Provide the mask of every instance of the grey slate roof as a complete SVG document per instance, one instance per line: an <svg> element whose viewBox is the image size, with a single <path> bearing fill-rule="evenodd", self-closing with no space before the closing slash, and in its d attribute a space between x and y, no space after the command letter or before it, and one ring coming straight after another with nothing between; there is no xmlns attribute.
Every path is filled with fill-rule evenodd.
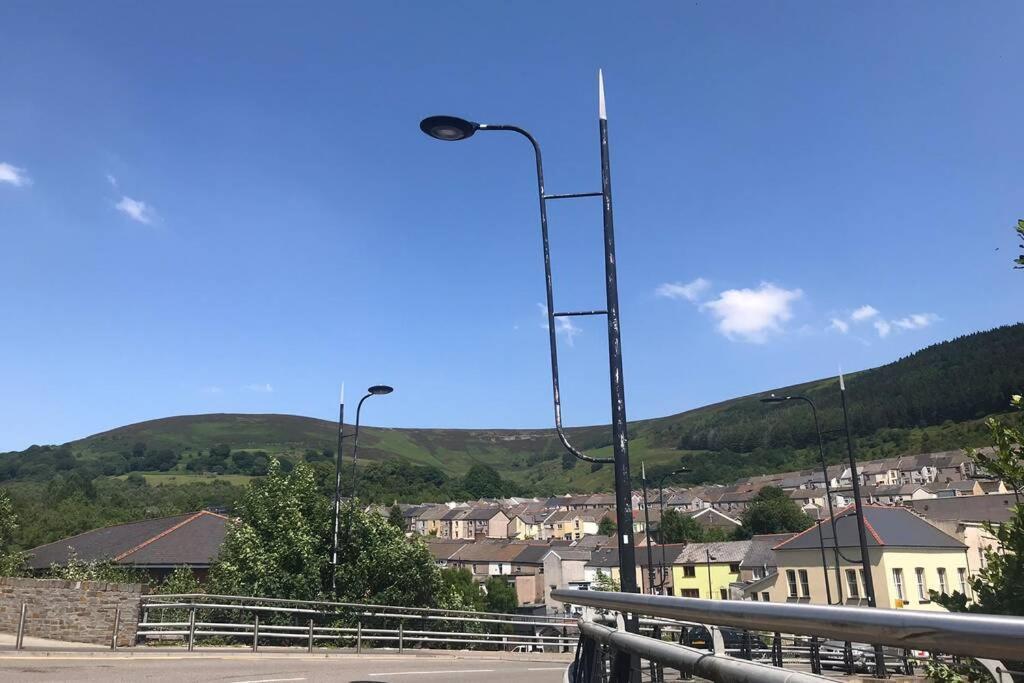
<svg viewBox="0 0 1024 683"><path fill-rule="evenodd" d="M734 541L703 543L694 543L686 545L677 556L673 564L698 564L707 562L709 551L712 563L741 563L749 549L751 541L746 540L742 541Z"/></svg>
<svg viewBox="0 0 1024 683"><path fill-rule="evenodd" d="M754 535L750 540L750 545L741 563L741 567L773 567L777 565L773 548L783 542L792 538L795 533L781 533L779 534L770 534Z"/></svg>
<svg viewBox="0 0 1024 683"><path fill-rule="evenodd" d="M1016 502L1013 493L1009 494L993 494L917 500L906 502L910 507L925 518L937 521L988 522L1001 523L1009 520Z"/></svg>
<svg viewBox="0 0 1024 683"><path fill-rule="evenodd" d="M143 567L163 567L188 566L200 568L207 567L215 560L227 531L228 517L207 511L136 522L97 529L37 547L29 551L29 566L34 569L44 569L53 564L66 564L72 552L82 561L112 561L116 564Z"/></svg>
<svg viewBox="0 0 1024 683"><path fill-rule="evenodd" d="M906 508L868 505L864 509L867 532L867 543L869 547L887 546L933 548L965 548L964 544L930 524ZM827 549L833 542L831 525L826 519L820 526L822 537L819 541L819 525L815 525L776 547L775 551L819 549L822 539ZM836 528L840 547L859 547L857 524L852 506L836 513Z"/></svg>

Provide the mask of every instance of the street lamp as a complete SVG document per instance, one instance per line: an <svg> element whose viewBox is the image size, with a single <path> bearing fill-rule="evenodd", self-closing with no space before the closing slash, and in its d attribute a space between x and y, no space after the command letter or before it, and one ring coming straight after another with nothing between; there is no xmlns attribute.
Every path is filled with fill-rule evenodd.
<svg viewBox="0 0 1024 683"><path fill-rule="evenodd" d="M835 522L835 515L829 482L828 469L823 447L823 440L815 404L811 399L802 395L786 396L780 397L772 394L759 400L763 403L770 404L784 403L790 401L802 401L808 404L811 409L818 443L820 459L833 539L833 548L835 564L835 579L839 598L837 604L843 604L843 591L841 578L840 557ZM821 535L821 526L819 521L818 527L819 537L822 547L822 560L827 602L833 604L829 585L828 574Z"/></svg>
<svg viewBox="0 0 1024 683"><path fill-rule="evenodd" d="M599 71L599 128L602 186L601 191L569 194L547 194L545 190L541 150L538 142L529 132L515 125L477 123L453 116L434 116L424 119L420 124L421 130L432 138L443 141L455 141L467 139L479 131L510 131L525 137L533 148L535 159L546 287L546 303L556 431L563 446L577 458L591 462L614 463L619 559L621 571L621 587L623 592L637 592L635 549L632 534L633 526L618 298L607 121L604 92L603 77ZM608 347L614 458L610 459L593 458L584 454L570 443L562 425L558 370L555 318L560 317L606 315ZM551 200L584 198L601 196L603 209L606 305L602 310L556 312L554 305L546 204ZM616 680L626 680L630 675L631 658L627 655L615 659ZM639 633L637 615L626 617L626 630L633 633Z"/></svg>
<svg viewBox="0 0 1024 683"><path fill-rule="evenodd" d="M666 566L665 549L664 526L663 528L665 514L664 485L666 479L675 475L690 473L690 469L684 467L662 475L658 480L660 521L659 524L661 548L661 580L659 584L659 588L663 594L666 581Z"/></svg>
<svg viewBox="0 0 1024 683"><path fill-rule="evenodd" d="M388 394L394 391L392 387L385 385L373 385L367 389L367 394L362 397L357 406L357 414L354 434L343 435L344 405L344 384L342 384L339 401L339 412L335 480L335 486L333 506L333 527L331 561L331 583L332 595L336 595L337 560L340 513L342 446L344 438L354 437L352 488L352 497L354 501L359 426L362 403L371 396Z"/></svg>

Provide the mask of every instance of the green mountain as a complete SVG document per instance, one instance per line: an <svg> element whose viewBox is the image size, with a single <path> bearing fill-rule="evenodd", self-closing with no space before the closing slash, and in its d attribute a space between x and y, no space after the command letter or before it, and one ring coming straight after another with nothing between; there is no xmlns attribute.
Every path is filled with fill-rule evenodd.
<svg viewBox="0 0 1024 683"><path fill-rule="evenodd" d="M336 423L292 415L211 414L165 418L129 425L58 446L33 446L24 451L0 454L0 484L10 492L21 522L16 541L25 548L103 525L215 506L231 508L246 480L265 473L270 456L277 456L286 468L301 460L310 463L326 496L333 488ZM887 365L847 376L852 431L859 459L954 449L985 444L984 417L1002 414L1005 419L1020 419L1019 414L1007 414L1009 396L1024 387L1024 324L1014 324L933 345ZM577 461L565 453L550 430L394 429L363 427L360 436L358 491L362 499L389 503L397 499L412 502L518 494L544 495L612 489L612 468ZM818 463L817 442L810 411L802 404L766 405L756 400L767 393L808 395L817 404L829 461L840 462L846 455L837 379L828 378L731 400L674 415L629 424L634 479L639 476L639 461L644 460L651 480L684 465L693 470L676 483L728 482L754 474L812 468ZM594 456L611 456L611 434L607 426L569 429L572 442ZM351 444L346 442L346 466L351 460ZM346 467L345 488L352 484Z"/></svg>
<svg viewBox="0 0 1024 683"><path fill-rule="evenodd" d="M936 344L892 363L846 377L852 422L860 458L955 448L981 440L980 419L1006 410L1008 396L1024 387L1024 324L1014 324ZM686 464L696 470L691 481L727 481L746 474L810 466L814 463L816 439L810 412L804 405L766 406L755 399L768 393L807 395L817 404L830 458L838 460L843 452L836 431L842 428L837 380L829 378L735 399L670 416L630 423L631 459L644 461L655 474ZM110 430L62 446L76 462L93 463L106 475L122 475L133 470L163 474L163 480L179 482L214 474L261 474L264 453L290 460L325 461L332 456L336 441L336 423L307 417L269 414L209 414L157 419ZM419 467L412 472L432 472L433 479L463 477L473 464L486 464L527 493L547 493L609 489L612 483L612 470L568 459L550 430L486 430L363 428L360 437L360 464L393 463ZM0 479L37 479L48 470L38 458L0 456ZM571 428L571 441L596 456L610 456L611 435L608 427ZM34 461L12 470L13 459Z"/></svg>

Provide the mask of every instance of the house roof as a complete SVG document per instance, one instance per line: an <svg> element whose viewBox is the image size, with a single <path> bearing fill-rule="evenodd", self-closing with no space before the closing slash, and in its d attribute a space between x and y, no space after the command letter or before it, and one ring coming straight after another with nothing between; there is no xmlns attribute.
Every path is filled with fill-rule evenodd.
<svg viewBox="0 0 1024 683"><path fill-rule="evenodd" d="M551 550L551 546L534 544L520 546L521 549L517 555L513 558L513 562L519 564L541 564L545 555Z"/></svg>
<svg viewBox="0 0 1024 683"><path fill-rule="evenodd" d="M741 563L748 551L751 543L750 539L741 541L733 541L706 543L694 543L686 545L677 556L673 564L698 564L707 562L709 553L713 564L734 563Z"/></svg>
<svg viewBox="0 0 1024 683"><path fill-rule="evenodd" d="M436 541L432 541L425 544L427 548L435 560L447 560L452 558L466 543L462 542Z"/></svg>
<svg viewBox="0 0 1024 683"><path fill-rule="evenodd" d="M965 548L964 544L940 530L904 507L865 505L864 511L868 547L888 546L932 548ZM815 525L775 547L775 551L819 549L822 542L827 547L833 544L832 525L827 521ZM835 524L840 547L859 547L858 526L852 505L836 513Z"/></svg>
<svg viewBox="0 0 1024 683"><path fill-rule="evenodd" d="M491 519L499 514L504 514L500 508L496 507L480 507L468 510L460 519L476 521L483 521Z"/></svg>
<svg viewBox="0 0 1024 683"><path fill-rule="evenodd" d="M691 513L690 516L694 519L705 516L712 517L719 517L737 525L737 526L742 525L740 521L720 511L713 508L701 508L703 509Z"/></svg>
<svg viewBox="0 0 1024 683"><path fill-rule="evenodd" d="M67 563L72 554L82 561L109 561L121 565L156 568L186 566L202 568L207 567L215 560L227 531L228 517L207 510L175 516L146 520L97 529L37 547L29 551L29 566L34 569L43 569L55 564L62 565Z"/></svg>
<svg viewBox="0 0 1024 683"><path fill-rule="evenodd" d="M783 542L792 538L795 533L783 533L781 534L767 534L755 535L751 538L749 547L741 562L741 567L754 567L777 566L773 548Z"/></svg>
<svg viewBox="0 0 1024 683"><path fill-rule="evenodd" d="M993 494L917 500L905 502L916 512L929 520L944 521L983 522L1003 523L1010 519L1016 502L1013 493L1009 494Z"/></svg>

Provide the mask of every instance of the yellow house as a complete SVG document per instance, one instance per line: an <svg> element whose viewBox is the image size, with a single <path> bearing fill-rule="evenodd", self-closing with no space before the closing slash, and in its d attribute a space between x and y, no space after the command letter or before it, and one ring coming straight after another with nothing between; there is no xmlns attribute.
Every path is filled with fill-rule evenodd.
<svg viewBox="0 0 1024 683"><path fill-rule="evenodd" d="M539 515L529 512L520 512L522 513L510 514L510 519L508 523L508 538L519 540L529 540L542 538L542 523L543 515Z"/></svg>
<svg viewBox="0 0 1024 683"><path fill-rule="evenodd" d="M729 542L695 543L687 545L677 556L673 562L672 571L672 594L679 596L707 599L730 599L730 584L740 580L740 565L750 547L751 541L731 541Z"/></svg>
<svg viewBox="0 0 1024 683"><path fill-rule="evenodd" d="M904 507L865 506L868 556L878 607L943 611L930 598L930 590L948 593L968 590L969 572L965 545ZM744 598L761 601L825 604L830 593L833 602L854 606L867 604L864 572L860 561L860 549L856 518L851 507L836 513L836 535L839 541L840 557L838 587L831 525L828 519L773 548L779 572L744 586ZM822 563L821 545L824 544L827 575Z"/></svg>

